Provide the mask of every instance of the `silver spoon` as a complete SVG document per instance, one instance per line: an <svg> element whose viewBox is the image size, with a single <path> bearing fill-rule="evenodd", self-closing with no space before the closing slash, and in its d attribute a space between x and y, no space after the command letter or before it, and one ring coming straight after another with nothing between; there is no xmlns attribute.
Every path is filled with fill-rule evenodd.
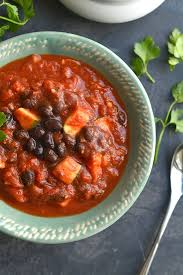
<svg viewBox="0 0 183 275"><path fill-rule="evenodd" d="M168 223L175 208L179 200L183 194L183 145L182 143L175 151L172 159L170 176L171 186L171 192L169 204L164 220L162 224L148 256L139 275L147 275L149 271L154 258L156 253L159 246L159 244L164 233Z"/></svg>

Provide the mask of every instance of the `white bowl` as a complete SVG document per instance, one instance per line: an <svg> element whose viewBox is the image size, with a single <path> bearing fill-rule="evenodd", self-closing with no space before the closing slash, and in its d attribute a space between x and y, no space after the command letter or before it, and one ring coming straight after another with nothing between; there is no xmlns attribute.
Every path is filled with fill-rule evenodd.
<svg viewBox="0 0 183 275"><path fill-rule="evenodd" d="M107 23L119 23L124 22L131 21L144 16L152 11L166 0L60 0L63 4L74 12L84 17L95 21Z"/></svg>

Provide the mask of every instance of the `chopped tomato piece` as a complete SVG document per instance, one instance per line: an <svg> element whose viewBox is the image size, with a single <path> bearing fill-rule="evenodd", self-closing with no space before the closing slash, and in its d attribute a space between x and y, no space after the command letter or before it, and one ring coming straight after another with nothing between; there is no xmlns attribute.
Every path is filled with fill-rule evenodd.
<svg viewBox="0 0 183 275"><path fill-rule="evenodd" d="M8 191L12 196L13 196L15 200L22 203L22 202L26 202L27 200L27 199L24 193L23 189L11 188L9 186Z"/></svg>
<svg viewBox="0 0 183 275"><path fill-rule="evenodd" d="M5 165L7 158L5 155L5 150L1 145L0 147L0 169L5 168Z"/></svg>
<svg viewBox="0 0 183 275"><path fill-rule="evenodd" d="M22 82L17 80L13 83L12 88L16 93L21 93L25 91L26 89L27 83L23 83L23 80Z"/></svg>
<svg viewBox="0 0 183 275"><path fill-rule="evenodd" d="M88 167L92 176L94 184L96 182L98 182L96 181L102 177L102 155L103 154L95 152L97 153L94 153L91 157L91 158L88 163Z"/></svg>
<svg viewBox="0 0 183 275"><path fill-rule="evenodd" d="M95 122L95 124L101 128L102 130L106 131L110 131L110 122L108 117L104 117L97 119Z"/></svg>
<svg viewBox="0 0 183 275"><path fill-rule="evenodd" d="M20 180L17 169L15 169L17 168L12 166L4 169L3 178L4 184L7 186L11 186L15 188L19 188L23 187L23 185Z"/></svg>

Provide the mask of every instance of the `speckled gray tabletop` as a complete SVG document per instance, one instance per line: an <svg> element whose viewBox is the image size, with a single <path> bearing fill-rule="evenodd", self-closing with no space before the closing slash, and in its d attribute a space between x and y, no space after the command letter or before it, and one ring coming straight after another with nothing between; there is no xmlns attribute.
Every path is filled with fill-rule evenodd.
<svg viewBox="0 0 183 275"><path fill-rule="evenodd" d="M61 245L48 245L34 244L13 238L0 232L0 275L123 275L136 275L144 259L147 250L163 217L169 195L169 168L172 154L176 146L183 140L183 136L174 134L169 129L163 141L158 165L153 168L151 176L143 192L135 204L126 215L108 229L88 239L73 243ZM156 85L152 85L143 79L142 81L150 98L155 114L161 116L165 115L170 99L170 89L173 84L183 79L183 65L178 66L174 72L170 73L166 64L167 54L165 43L169 32L176 26L183 30L183 5L182 0L167 0L161 7L151 14L136 21L124 24L104 24L92 22L81 18L67 10L56 0L36 0L36 16L24 27L18 33L47 30L64 31L79 34L95 40L109 47L129 64L133 43L147 35L152 35L163 50L161 57L152 64L152 73L157 81ZM162 241L158 253L151 270L151 275L183 275L183 199L177 207Z"/></svg>

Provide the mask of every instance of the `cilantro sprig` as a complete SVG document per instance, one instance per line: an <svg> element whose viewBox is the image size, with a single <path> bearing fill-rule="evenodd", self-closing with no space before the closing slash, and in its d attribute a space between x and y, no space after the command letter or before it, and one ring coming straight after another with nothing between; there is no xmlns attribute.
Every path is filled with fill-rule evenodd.
<svg viewBox="0 0 183 275"><path fill-rule="evenodd" d="M155 81L153 77L151 75L148 70L148 65L150 61L159 57L160 55L160 50L159 46L156 45L152 37L151 36L147 36L142 41L135 43L134 48L134 52L137 56L138 57L134 57L132 61L132 68L136 75L140 77L142 75L146 75L149 80L153 83L155 83Z"/></svg>
<svg viewBox="0 0 183 275"><path fill-rule="evenodd" d="M0 112L0 127L1 127L5 124L7 119L6 120L6 116L4 112ZM6 133L5 135L4 131L0 130L0 142L2 142L6 137Z"/></svg>
<svg viewBox="0 0 183 275"><path fill-rule="evenodd" d="M171 125L173 125L175 128L175 132L178 132L183 133L183 110L182 108L178 108L174 109L175 105L178 104L183 103L183 81L181 81L181 82L175 85L172 89L172 96L174 100L173 101L169 108L166 116L164 120L163 120L160 118L155 118L155 122L161 124L162 128L157 141L155 153L154 163L158 162L157 161L161 143L163 136L167 127Z"/></svg>
<svg viewBox="0 0 183 275"><path fill-rule="evenodd" d="M0 8L4 8L6 12L6 15L4 16L0 15L0 21L2 25L0 27L0 38L2 38L4 36L5 32L9 30L14 32L15 31L19 28L27 23L30 19L30 18L34 16L34 11L33 0L12 0L13 4L12 4L8 1L3 0L1 4L0 2ZM21 10L23 12L23 16L21 18L19 14Z"/></svg>
<svg viewBox="0 0 183 275"><path fill-rule="evenodd" d="M183 62L183 34L179 29L175 28L169 36L168 45L169 58L168 61L171 72L172 71L174 70L176 65L182 62Z"/></svg>

